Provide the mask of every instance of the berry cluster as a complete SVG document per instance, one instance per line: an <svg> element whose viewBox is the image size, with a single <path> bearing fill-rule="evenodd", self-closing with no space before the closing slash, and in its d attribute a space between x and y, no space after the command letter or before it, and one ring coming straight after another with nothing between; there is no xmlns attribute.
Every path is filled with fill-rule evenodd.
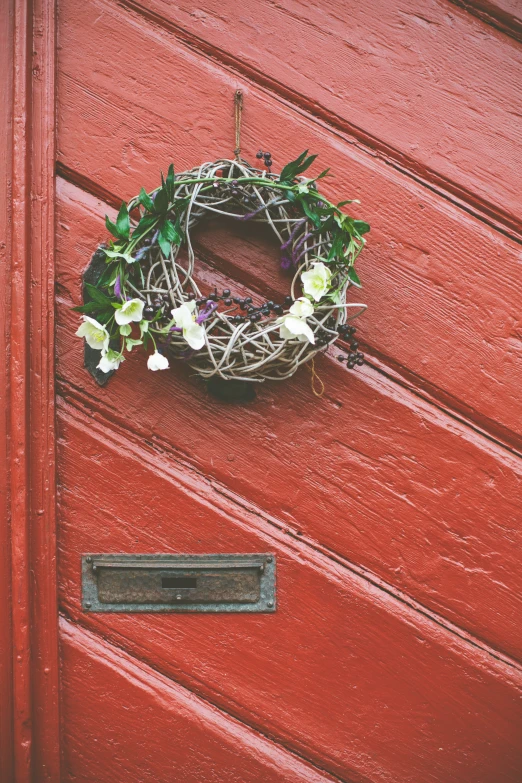
<svg viewBox="0 0 522 783"><path fill-rule="evenodd" d="M145 306L143 310L143 315L144 319L151 321L161 309L170 305L172 308L170 296L167 294L160 294L158 293L153 300L151 304Z"/></svg>
<svg viewBox="0 0 522 783"><path fill-rule="evenodd" d="M269 316L271 312L279 316L283 314L283 306L272 301L268 301L257 307L253 303L252 297L232 297L229 289L223 290L222 295L218 295L217 289L206 298L195 300L198 306L204 305L208 301L217 302L222 301L226 307L230 307L234 305L244 313L231 316L231 321L236 324L240 324L249 321L254 323L259 321L264 317ZM291 297L287 297L291 304L293 301ZM189 298L195 298L193 294L189 294Z"/></svg>
<svg viewBox="0 0 522 783"><path fill-rule="evenodd" d="M345 324L339 327L338 331L341 337L349 342L350 348L350 352L347 357L343 354L338 355L337 359L341 362L347 361L347 369L353 369L356 365L361 366L364 364L364 354L358 351L359 343L353 338L356 332L356 328L347 324Z"/></svg>
<svg viewBox="0 0 522 783"><path fill-rule="evenodd" d="M270 169L273 164L270 152L264 152L261 150L259 150L256 155L256 158L260 160L264 158L264 164L266 168L270 171Z"/></svg>

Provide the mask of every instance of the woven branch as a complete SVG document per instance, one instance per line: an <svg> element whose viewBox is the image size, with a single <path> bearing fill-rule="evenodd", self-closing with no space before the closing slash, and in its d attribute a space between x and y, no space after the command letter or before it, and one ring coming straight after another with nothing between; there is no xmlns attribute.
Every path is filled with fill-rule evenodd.
<svg viewBox="0 0 522 783"><path fill-rule="evenodd" d="M283 339L280 335L280 316L267 315L258 321L246 320L242 323L233 323L239 311L237 305L223 307L222 301L211 303L202 294L194 277L195 257L191 239L191 230L208 217L223 217L268 224L282 247L283 264L293 266L294 272L289 294L294 299L300 296L300 275L318 261L327 261L332 245L332 235L313 225L287 197L284 189L270 185L277 179L276 175L252 167L244 161L222 159L176 175L173 203L183 198L187 204L181 223L186 239L187 259L183 264L178 258L180 245L173 245L169 258L165 258L154 235L139 246L135 257L139 260L141 284L128 282L134 294L150 305L161 296L175 308L195 298L198 303L196 318L205 327L205 346L197 351L191 351L180 330L172 329L163 342L163 346L173 357L184 360L205 379L217 375L226 380L235 379L256 382L287 379L302 365L339 338L339 327L362 312L366 306L358 303L346 303L346 295L351 282L342 264L333 265L331 287L338 290L337 302L316 303L313 315L306 319L315 336L316 343L301 342L297 339ZM129 211L142 208L137 198L129 203ZM157 326L165 326L169 320L169 306L164 319L157 322ZM178 217L174 208L169 215L173 221ZM181 181L196 180L190 184L177 184ZM258 184L261 176L267 183ZM158 191L150 193L153 200ZM244 179L255 179L251 184ZM242 179L239 185L233 179Z"/></svg>

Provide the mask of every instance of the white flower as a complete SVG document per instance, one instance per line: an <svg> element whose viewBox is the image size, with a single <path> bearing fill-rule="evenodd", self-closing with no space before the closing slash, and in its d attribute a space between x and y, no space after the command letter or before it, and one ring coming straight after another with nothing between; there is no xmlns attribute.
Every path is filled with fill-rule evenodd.
<svg viewBox="0 0 522 783"><path fill-rule="evenodd" d="M107 351L102 353L102 356L97 366L102 372L107 373L113 370L117 370L120 365L124 360L124 357L119 353L110 349Z"/></svg>
<svg viewBox="0 0 522 783"><path fill-rule="evenodd" d="M201 349L205 342L205 331L203 326L196 323L194 310L196 305L194 301L192 300L171 311L172 316L176 326L182 329L184 338L192 349L197 350Z"/></svg>
<svg viewBox="0 0 522 783"><path fill-rule="evenodd" d="M311 269L303 273L301 277L304 293L311 296L315 301L319 301L327 292L330 286L331 272L323 262L314 262Z"/></svg>
<svg viewBox="0 0 522 783"><path fill-rule="evenodd" d="M94 319L86 315L83 316L84 323L80 325L79 329L77 330L76 335L80 337L84 337L88 345L93 349L107 351L109 342L109 334L104 326Z"/></svg>
<svg viewBox="0 0 522 783"><path fill-rule="evenodd" d="M121 308L116 309L115 314L115 320L118 325L128 324L132 322L140 322L142 319L144 305L144 301L140 299L131 299L124 303Z"/></svg>
<svg viewBox="0 0 522 783"><path fill-rule="evenodd" d="M156 350L154 354L152 354L148 357L147 364L148 369L152 371L163 370L169 368L169 363L167 357L161 354Z"/></svg>
<svg viewBox="0 0 522 783"><path fill-rule="evenodd" d="M300 297L293 303L289 310L290 314L300 317L307 317L313 314L314 310L314 306L307 297Z"/></svg>
<svg viewBox="0 0 522 783"><path fill-rule="evenodd" d="M315 337L313 331L303 318L292 315L286 315L279 319L280 325L280 336L284 339L288 339L297 338L300 342L304 342L308 341L313 344L315 343Z"/></svg>

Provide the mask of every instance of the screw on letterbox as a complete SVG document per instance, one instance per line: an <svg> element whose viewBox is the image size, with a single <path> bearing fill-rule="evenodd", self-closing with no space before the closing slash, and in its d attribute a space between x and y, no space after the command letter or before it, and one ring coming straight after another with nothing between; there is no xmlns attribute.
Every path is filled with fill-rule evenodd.
<svg viewBox="0 0 522 783"><path fill-rule="evenodd" d="M177 593L176 598L177 600L181 600L182 596L178 594Z"/></svg>
<svg viewBox="0 0 522 783"><path fill-rule="evenodd" d="M87 563L91 563L92 561L92 557L86 557L86 561Z"/></svg>
<svg viewBox="0 0 522 783"><path fill-rule="evenodd" d="M267 604L268 607L271 608L274 606L274 602L272 601L268 601Z"/></svg>
<svg viewBox="0 0 522 783"><path fill-rule="evenodd" d="M85 608L89 609L90 607L91 609L92 604L90 602L86 602L85 604Z"/></svg>
<svg viewBox="0 0 522 783"><path fill-rule="evenodd" d="M266 562L269 563L271 563L273 560L274 559L270 556L266 558Z"/></svg>

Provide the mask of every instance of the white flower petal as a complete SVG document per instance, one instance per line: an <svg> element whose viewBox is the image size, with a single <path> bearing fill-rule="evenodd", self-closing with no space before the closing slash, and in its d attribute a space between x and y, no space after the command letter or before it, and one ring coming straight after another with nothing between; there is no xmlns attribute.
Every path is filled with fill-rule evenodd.
<svg viewBox="0 0 522 783"><path fill-rule="evenodd" d="M281 318L280 331L280 336L284 339L293 339L297 338L300 342L308 341L313 344L315 343L315 337L313 331L304 319L292 315L288 315Z"/></svg>
<svg viewBox="0 0 522 783"><path fill-rule="evenodd" d="M150 355L147 361L147 366L149 370L154 371L163 370L169 368L169 363L167 357L161 354L156 350L155 353Z"/></svg>
<svg viewBox="0 0 522 783"><path fill-rule="evenodd" d="M194 316L192 312L195 306L195 302L191 310L189 304L183 304L179 307L172 310L171 313L176 325L182 329L187 328L194 322Z"/></svg>
<svg viewBox="0 0 522 783"><path fill-rule="evenodd" d="M115 320L118 325L128 324L132 322L138 322L142 320L144 301L140 299L131 299L124 303L121 308L116 309L115 314Z"/></svg>
<svg viewBox="0 0 522 783"><path fill-rule="evenodd" d="M289 310L290 314L300 317L307 317L313 314L314 310L314 306L307 297L300 297L293 303Z"/></svg>
<svg viewBox="0 0 522 783"><path fill-rule="evenodd" d="M192 320L192 323L186 327L183 328L183 336L193 350L200 350L205 343L205 330L203 326Z"/></svg>
<svg viewBox="0 0 522 783"><path fill-rule="evenodd" d="M310 296L316 301L319 301L327 292L330 286L331 272L322 262L315 262L310 269L302 273L301 277L304 293Z"/></svg>
<svg viewBox="0 0 522 783"><path fill-rule="evenodd" d="M96 368L101 370L102 372L107 373L113 370L117 370L124 359L125 358L115 351L110 350L103 354Z"/></svg>
<svg viewBox="0 0 522 783"><path fill-rule="evenodd" d="M88 316L84 315L83 317L84 323L81 324L76 333L77 336L84 337L88 345L93 349L107 351L109 342L109 335L106 328L96 320Z"/></svg>

